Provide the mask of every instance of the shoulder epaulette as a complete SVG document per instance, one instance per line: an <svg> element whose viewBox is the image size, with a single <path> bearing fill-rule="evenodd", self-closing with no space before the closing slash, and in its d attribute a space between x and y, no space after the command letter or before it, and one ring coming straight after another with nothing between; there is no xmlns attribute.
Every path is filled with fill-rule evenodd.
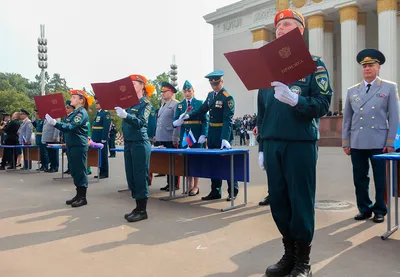
<svg viewBox="0 0 400 277"><path fill-rule="evenodd" d="M150 103L150 102L146 97L144 100L145 103Z"/></svg>
<svg viewBox="0 0 400 277"><path fill-rule="evenodd" d="M316 61L320 59L321 57L314 55L312 55L313 60Z"/></svg>
<svg viewBox="0 0 400 277"><path fill-rule="evenodd" d="M358 83L348 88L349 89L347 90L352 89L360 85L362 83Z"/></svg>
<svg viewBox="0 0 400 277"><path fill-rule="evenodd" d="M383 82L388 83L388 84L397 85L396 82L394 82L384 79L380 79L382 83Z"/></svg>
<svg viewBox="0 0 400 277"><path fill-rule="evenodd" d="M229 97L231 95L226 91L224 89L223 94L225 97Z"/></svg>

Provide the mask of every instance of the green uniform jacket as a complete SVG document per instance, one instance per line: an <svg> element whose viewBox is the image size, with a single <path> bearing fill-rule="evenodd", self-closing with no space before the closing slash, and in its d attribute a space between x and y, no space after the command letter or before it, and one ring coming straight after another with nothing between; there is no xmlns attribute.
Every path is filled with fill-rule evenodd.
<svg viewBox="0 0 400 277"><path fill-rule="evenodd" d="M125 141L139 141L148 140L147 128L148 124L148 119L151 112L152 107L149 101L145 96L140 99L140 104L131 107L125 110L128 114L124 120L123 118L122 127L123 135Z"/></svg>
<svg viewBox="0 0 400 277"><path fill-rule="evenodd" d="M89 119L87 111L82 107L81 107L73 111L73 113L67 118L71 121L63 123L59 122L56 123L55 128L56 128L64 133L64 138L67 147L77 147L88 146L88 129Z"/></svg>
<svg viewBox="0 0 400 277"><path fill-rule="evenodd" d="M210 118L209 121L209 132L208 136L214 138L212 139L226 140L230 143L233 139L233 119L235 108L235 103L233 97L227 92L225 88L222 88L216 96L214 92L209 92L206 99L203 103L198 110L194 110L189 113L189 117L190 116L188 120L192 120L192 118L198 118L202 117L209 111Z"/></svg>
<svg viewBox="0 0 400 277"><path fill-rule="evenodd" d="M298 104L293 107L274 98L274 88L262 89L258 90L258 108L257 123L260 140L259 148L261 152L263 148L263 140L315 141L319 139L319 118L325 116L329 109L332 93L329 76L324 63L319 57L313 56L315 62L317 67L317 71L293 83L288 86L292 92L299 94Z"/></svg>
<svg viewBox="0 0 400 277"><path fill-rule="evenodd" d="M41 145L42 143L41 144L42 133L43 129L44 121L43 119L37 119L36 121L32 123L35 128L36 128L35 137L35 141L36 145Z"/></svg>
<svg viewBox="0 0 400 277"><path fill-rule="evenodd" d="M157 120L156 112L153 106L151 106L151 109L150 114L148 118L148 125L147 132L149 139L153 139L155 137L156 125L156 118Z"/></svg>
<svg viewBox="0 0 400 277"><path fill-rule="evenodd" d="M209 122L207 113L203 115L196 117L191 116L190 119L184 121L180 131L180 141L182 142L183 137L186 130L188 133L190 129L197 141L202 134L207 138L208 132L208 128ZM179 119L180 115L186 111L187 107L187 99L185 99L178 104L174 117L174 121ZM193 111L197 110L203 105L203 101L192 98L190 103L193 108Z"/></svg>
<svg viewBox="0 0 400 277"><path fill-rule="evenodd" d="M95 118L94 116L93 124L92 133L91 137L94 142L98 142L105 141L109 140L109 132L111 121L111 116L109 112L104 110L101 110L97 112Z"/></svg>

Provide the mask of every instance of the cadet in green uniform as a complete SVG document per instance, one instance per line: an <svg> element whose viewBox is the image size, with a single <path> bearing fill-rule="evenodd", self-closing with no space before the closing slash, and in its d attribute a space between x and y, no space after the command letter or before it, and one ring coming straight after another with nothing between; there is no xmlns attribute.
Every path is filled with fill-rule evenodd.
<svg viewBox="0 0 400 277"><path fill-rule="evenodd" d="M117 130L115 124L111 121L109 136L110 136L109 142L108 147L109 145L109 149L114 149L115 147L115 143L117 132ZM110 154L109 158L115 158L116 154L116 151L114 150L109 150Z"/></svg>
<svg viewBox="0 0 400 277"><path fill-rule="evenodd" d="M226 90L223 86L223 71L214 71L204 77L208 78L213 91L209 93L206 100L198 110L192 111L187 114L183 114L174 122L174 126L181 126L185 120L189 119L203 117L209 110L210 119L207 143L209 149L230 149L234 137L233 130L233 119L235 107L234 99ZM211 179L211 191L208 196L202 198L202 200L212 200L221 198L221 193L222 179ZM228 180L228 191L229 195L226 201L231 201L230 194L232 184L230 180ZM234 197L236 197L238 193L238 184L236 180L234 183Z"/></svg>
<svg viewBox="0 0 400 277"><path fill-rule="evenodd" d="M148 120L148 125L147 132L149 140L151 145L153 145L155 141L155 134L157 125L157 112L153 106L151 106L151 111ZM151 173L149 173L150 178L149 183L149 187L152 183L152 177L153 177Z"/></svg>
<svg viewBox="0 0 400 277"><path fill-rule="evenodd" d="M259 160L267 174L272 216L283 238L285 253L279 262L267 268L265 276L278 276L301 277L312 276L310 261L311 244L314 233L314 211L316 181L317 143L319 136L319 118L324 116L328 112L331 100L332 92L329 80L329 75L323 61L319 57L313 56L317 68L315 72L287 86L277 81L271 83L272 88L258 90L258 111L257 124L260 137L259 148ZM299 12L287 9L277 13L275 17L276 36L278 38L297 28L303 33L305 26L304 18Z"/></svg>
<svg viewBox="0 0 400 277"><path fill-rule="evenodd" d="M47 171L48 169L48 163L49 163L47 154L46 156L44 151L47 151L46 146L46 145L41 143L44 120L39 118L38 116L37 109L33 110L36 112L35 120L32 120L32 124L35 128L35 143L38 147L39 146L41 166L39 170L40 171Z"/></svg>
<svg viewBox="0 0 400 277"><path fill-rule="evenodd" d="M197 118L191 117L191 119L183 121L183 125L180 130L180 148L186 148L182 146L185 131L187 135L191 130L197 142L190 148L203 148L208 134L208 114L203 114ZM190 82L186 80L183 86L183 91L185 98L183 101L178 104L177 108L175 113L174 120L178 120L181 115L186 112L199 109L204 102L195 98L194 97L194 91L193 87ZM188 177L189 196L193 196L199 194L199 190L198 185L199 177Z"/></svg>
<svg viewBox="0 0 400 277"><path fill-rule="evenodd" d="M122 126L124 141L124 155L126 176L129 187L131 191L132 198L136 200L136 208L130 213L124 215L125 219L129 222L135 222L147 219L147 202L149 194L148 190L151 147L147 132L148 120L151 110L151 104L147 98L154 92L154 87L147 83L147 79L141 75L134 74L130 76L135 87L140 103L125 110L120 107L115 107L117 115L123 119Z"/></svg>
<svg viewBox="0 0 400 277"><path fill-rule="evenodd" d="M108 178L109 174L108 157L108 147L109 133L111 121L111 116L109 112L102 109L97 100L96 105L97 112L94 118L91 137L92 141L98 143L102 143L104 146L101 151L101 159L100 172L100 176L96 176L93 178L99 178L101 179Z"/></svg>
<svg viewBox="0 0 400 277"><path fill-rule="evenodd" d="M81 90L72 90L71 104L75 107L74 112L69 116L70 122L68 123L64 123L58 122L46 113L46 120L52 125L64 133L67 148L67 152L70 160L70 169L77 192L76 196L71 199L66 201L66 204L76 208L87 204L86 194L88 185L87 170L88 133L88 127L89 119L87 111L89 106L91 105L94 99L85 92Z"/></svg>

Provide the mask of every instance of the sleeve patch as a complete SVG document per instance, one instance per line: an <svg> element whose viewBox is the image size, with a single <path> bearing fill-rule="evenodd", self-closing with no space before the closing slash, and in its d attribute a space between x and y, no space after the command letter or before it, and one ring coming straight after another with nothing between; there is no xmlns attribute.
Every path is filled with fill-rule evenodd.
<svg viewBox="0 0 400 277"><path fill-rule="evenodd" d="M74 116L74 121L75 123L79 123L82 119L82 117L78 115L75 117Z"/></svg>
<svg viewBox="0 0 400 277"><path fill-rule="evenodd" d="M318 85L322 90L321 92L322 94L326 94L328 93L327 88L328 90L329 81L327 75L328 74L320 74L316 75L315 79Z"/></svg>
<svg viewBox="0 0 400 277"><path fill-rule="evenodd" d="M234 106L233 100L229 100L228 102L228 106L231 110Z"/></svg>

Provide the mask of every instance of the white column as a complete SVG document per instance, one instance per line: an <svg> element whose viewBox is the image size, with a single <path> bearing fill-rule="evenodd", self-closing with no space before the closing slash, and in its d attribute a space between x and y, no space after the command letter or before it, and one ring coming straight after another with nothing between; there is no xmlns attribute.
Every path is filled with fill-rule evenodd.
<svg viewBox="0 0 400 277"><path fill-rule="evenodd" d="M357 48L358 52L366 48L366 13L358 13L357 30L357 40L358 38L357 44ZM362 80L363 78L362 72L361 70L357 71L359 72L358 76L359 80Z"/></svg>
<svg viewBox="0 0 400 277"><path fill-rule="evenodd" d="M253 48L259 48L271 41L271 31L270 31L263 26L252 30L253 40ZM258 92L259 91L255 90L250 93L253 97L253 111L257 113L257 94ZM254 142L255 138L254 137L254 141L251 136L255 136L251 132L250 136L252 141Z"/></svg>
<svg viewBox="0 0 400 277"><path fill-rule="evenodd" d="M307 18L307 22L309 33L309 49L311 54L317 56L324 57L324 16L322 15L312 15Z"/></svg>
<svg viewBox="0 0 400 277"><path fill-rule="evenodd" d="M329 74L330 82L331 87L334 92L334 96L331 100L331 106L329 110L334 111L338 109L338 99L336 96L336 91L334 85L334 77L335 79L334 72L334 42L333 25L333 21L325 21L324 24L324 51L323 60L326 66L327 70Z"/></svg>
<svg viewBox="0 0 400 277"><path fill-rule="evenodd" d="M356 60L357 53L357 28L358 6L346 6L340 9L341 35L341 75L342 81L341 92L341 96L342 105L341 110L343 111L347 93L348 88L356 84L358 79L358 71L360 70L358 64Z"/></svg>
<svg viewBox="0 0 400 277"><path fill-rule="evenodd" d="M378 24L379 49L385 56L386 60L385 64L381 68L379 76L390 81L396 81L398 77L397 74L397 0L377 0Z"/></svg>
<svg viewBox="0 0 400 277"><path fill-rule="evenodd" d="M400 4L398 4L397 21L397 45L400 46L400 11ZM397 68L400 69L400 55L397 55ZM397 81L396 79L397 84L400 84L400 74L398 74Z"/></svg>

